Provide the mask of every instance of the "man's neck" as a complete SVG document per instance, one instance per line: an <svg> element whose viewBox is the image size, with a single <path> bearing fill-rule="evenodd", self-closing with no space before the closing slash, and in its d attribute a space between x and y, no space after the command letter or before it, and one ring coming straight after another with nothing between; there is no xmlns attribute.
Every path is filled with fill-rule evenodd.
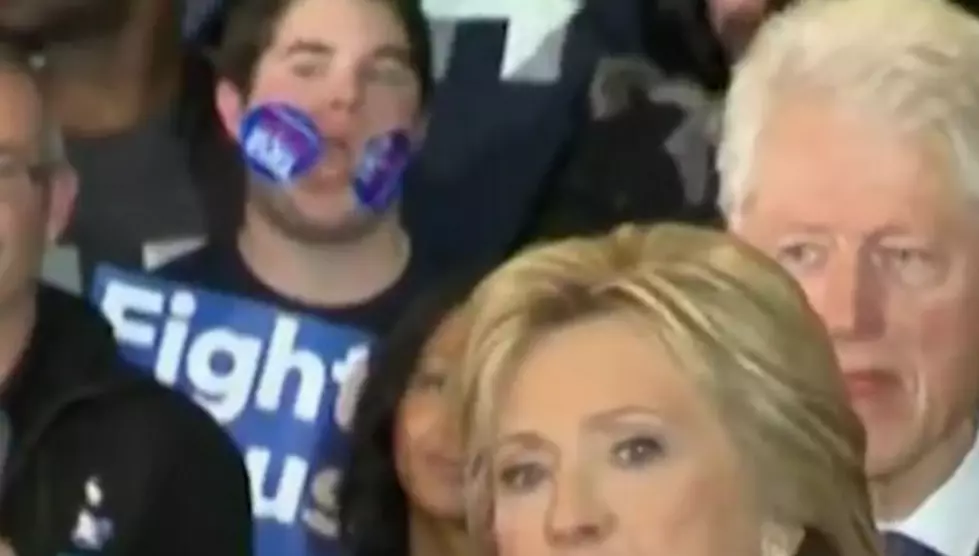
<svg viewBox="0 0 979 556"><path fill-rule="evenodd" d="M405 271L411 256L410 241L395 217L381 223L374 231L357 241L348 244L304 245L286 237L263 219L251 216L239 236L238 248L246 265L259 280L273 290L291 299L317 307L339 307L359 304L371 300L395 284Z"/></svg>
<svg viewBox="0 0 979 556"><path fill-rule="evenodd" d="M925 456L911 466L885 477L871 479L869 485L875 516L878 522L891 522L903 520L908 517L951 477L974 445L976 440L977 426L976 420L968 419L951 434Z"/></svg>
<svg viewBox="0 0 979 556"><path fill-rule="evenodd" d="M156 9L146 13L139 12L132 22L116 36L82 43L48 45L45 50L47 79L53 106L67 135L79 137L95 137L113 134L132 128L148 115L160 110L173 97L179 86L180 77L181 49L179 34L170 16ZM153 27L147 27L144 21L157 17ZM150 3L143 3L145 12L154 6Z"/></svg>
<svg viewBox="0 0 979 556"><path fill-rule="evenodd" d="M466 556L471 553L471 546L462 521L446 521L437 519L419 510L410 510L409 519L409 556Z"/></svg>
<svg viewBox="0 0 979 556"><path fill-rule="evenodd" d="M5 384L16 369L29 343L37 319L36 288L31 290L4 304L0 309L0 385Z"/></svg>

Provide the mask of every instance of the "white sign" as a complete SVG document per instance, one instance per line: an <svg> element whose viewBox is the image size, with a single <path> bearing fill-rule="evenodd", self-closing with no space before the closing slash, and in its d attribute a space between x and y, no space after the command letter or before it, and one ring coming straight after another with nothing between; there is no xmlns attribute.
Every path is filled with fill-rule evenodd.
<svg viewBox="0 0 979 556"><path fill-rule="evenodd" d="M557 34L562 36L559 47L563 48L563 36L570 20L580 10L581 0L423 0L423 8L429 19L459 23L486 20L502 20L508 23L500 76L504 80L519 80L522 76L519 72L537 56L549 38ZM437 55L448 57L450 53L437 53Z"/></svg>

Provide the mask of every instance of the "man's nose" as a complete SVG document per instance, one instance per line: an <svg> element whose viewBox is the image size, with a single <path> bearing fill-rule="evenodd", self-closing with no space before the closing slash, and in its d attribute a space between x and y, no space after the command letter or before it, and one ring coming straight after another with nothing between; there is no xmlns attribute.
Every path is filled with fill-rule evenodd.
<svg viewBox="0 0 979 556"><path fill-rule="evenodd" d="M324 88L324 94L314 108L314 115L323 135L328 137L339 136L346 136L351 132L358 112L363 102L363 86L355 71L336 71L331 73Z"/></svg>
<svg viewBox="0 0 979 556"><path fill-rule="evenodd" d="M561 474L556 477L550 506L546 522L546 532L549 543L553 546L566 548L599 545L611 535L616 525L616 519L614 514L597 493L596 477L591 473L575 471Z"/></svg>
<svg viewBox="0 0 979 556"><path fill-rule="evenodd" d="M814 285L808 284L811 304L820 313L829 332L836 339L855 339L875 336L883 330L883 318L884 314L882 285L873 266L858 254L850 255L841 254L832 258L826 269L818 288L819 292L812 292Z"/></svg>

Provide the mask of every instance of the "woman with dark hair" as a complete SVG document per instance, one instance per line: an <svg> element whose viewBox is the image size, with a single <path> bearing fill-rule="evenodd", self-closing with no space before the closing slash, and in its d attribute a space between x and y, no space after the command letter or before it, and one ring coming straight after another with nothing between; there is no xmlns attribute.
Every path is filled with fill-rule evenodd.
<svg viewBox="0 0 979 556"><path fill-rule="evenodd" d="M462 489L463 471L461 452L452 423L447 421L442 391L447 374L453 372L461 358L467 330L467 319L460 309L471 291L485 272L467 272L441 284L416 301L372 352L369 370L355 412L351 437L351 455L339 493L341 543L349 556L451 556L468 554Z"/></svg>

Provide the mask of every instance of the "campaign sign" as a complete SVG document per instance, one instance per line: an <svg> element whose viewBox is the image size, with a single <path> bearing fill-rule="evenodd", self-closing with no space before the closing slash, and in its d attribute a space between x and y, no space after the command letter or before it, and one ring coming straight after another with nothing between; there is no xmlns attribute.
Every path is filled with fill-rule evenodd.
<svg viewBox="0 0 979 556"><path fill-rule="evenodd" d="M366 367L369 337L358 330L332 325L317 318L284 312L272 306L103 266L96 271L91 298L113 325L124 358L152 373L162 383L188 394L231 433L243 452L250 477L256 528L256 554L260 556L338 555L335 491L348 448L346 433Z"/></svg>

